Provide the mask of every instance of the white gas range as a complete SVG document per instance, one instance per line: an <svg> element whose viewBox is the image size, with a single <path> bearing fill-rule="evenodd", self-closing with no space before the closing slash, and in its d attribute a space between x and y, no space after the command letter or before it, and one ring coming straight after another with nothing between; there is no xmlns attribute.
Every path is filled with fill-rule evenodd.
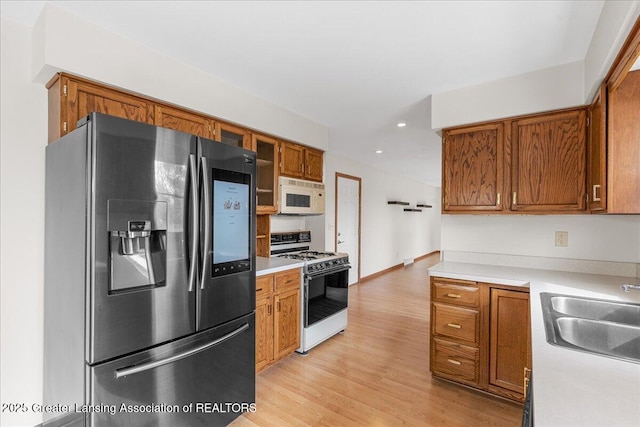
<svg viewBox="0 0 640 427"><path fill-rule="evenodd" d="M303 274L303 288L301 294L301 340L300 347L295 351L305 355L310 349L338 333L344 331L347 325L348 287L348 271L350 267L347 254L309 250L311 240L309 231L299 231L284 233L272 233L271 238L271 255L273 256L304 261Z"/></svg>

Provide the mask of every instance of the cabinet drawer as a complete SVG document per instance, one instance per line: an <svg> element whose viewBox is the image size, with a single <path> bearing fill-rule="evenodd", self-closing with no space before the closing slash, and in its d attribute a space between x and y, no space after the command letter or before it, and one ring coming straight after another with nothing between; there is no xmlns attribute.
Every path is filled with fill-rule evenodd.
<svg viewBox="0 0 640 427"><path fill-rule="evenodd" d="M267 297L271 294L273 285L274 275L266 275L264 276L260 276L256 278L256 300Z"/></svg>
<svg viewBox="0 0 640 427"><path fill-rule="evenodd" d="M454 377L458 381L477 386L479 377L479 349L438 339L432 339L433 352L432 350L433 359L431 366L434 373L450 377Z"/></svg>
<svg viewBox="0 0 640 427"><path fill-rule="evenodd" d="M437 335L454 338L463 341L474 344L478 344L479 340L479 312L475 310L451 306L437 303L433 303L432 307L433 311L434 333Z"/></svg>
<svg viewBox="0 0 640 427"><path fill-rule="evenodd" d="M445 281L436 278L434 281L434 294L432 297L433 301L470 307L479 307L480 303L480 294L479 287L472 282L471 281L469 286L461 283L463 282Z"/></svg>
<svg viewBox="0 0 640 427"><path fill-rule="evenodd" d="M300 269L295 269L275 274L275 293L282 292L282 291L295 289L300 287Z"/></svg>

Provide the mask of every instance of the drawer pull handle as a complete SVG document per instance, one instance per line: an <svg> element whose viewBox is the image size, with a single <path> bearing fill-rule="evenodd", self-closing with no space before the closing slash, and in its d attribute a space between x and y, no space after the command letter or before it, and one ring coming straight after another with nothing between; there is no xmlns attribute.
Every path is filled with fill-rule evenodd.
<svg viewBox="0 0 640 427"><path fill-rule="evenodd" d="M463 364L459 361L452 359L447 359L448 362L456 365L460 365Z"/></svg>
<svg viewBox="0 0 640 427"><path fill-rule="evenodd" d="M448 297L451 298L461 298L461 296L462 295L449 293L445 295Z"/></svg>
<svg viewBox="0 0 640 427"><path fill-rule="evenodd" d="M462 328L462 326L458 324L454 323L448 323L447 326L451 328L460 329Z"/></svg>
<svg viewBox="0 0 640 427"><path fill-rule="evenodd" d="M263 290L263 288L260 288L256 289L257 292L259 292Z"/></svg>

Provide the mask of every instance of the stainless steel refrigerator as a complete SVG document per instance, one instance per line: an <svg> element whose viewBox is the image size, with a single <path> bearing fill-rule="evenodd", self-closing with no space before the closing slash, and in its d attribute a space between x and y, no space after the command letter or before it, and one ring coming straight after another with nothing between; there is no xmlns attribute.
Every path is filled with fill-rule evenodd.
<svg viewBox="0 0 640 427"><path fill-rule="evenodd" d="M44 412L45 425L130 426L206 426L225 425L245 411L255 410L255 194L255 153L179 132L93 112L79 128L46 147L46 167L44 403L52 406Z"/></svg>

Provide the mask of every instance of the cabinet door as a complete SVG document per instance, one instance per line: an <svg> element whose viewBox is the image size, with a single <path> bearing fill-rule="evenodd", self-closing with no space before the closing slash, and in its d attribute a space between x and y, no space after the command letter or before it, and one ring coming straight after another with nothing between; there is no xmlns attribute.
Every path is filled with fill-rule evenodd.
<svg viewBox="0 0 640 427"><path fill-rule="evenodd" d="M490 328L489 351L489 386L492 391L514 399L522 400L524 395L524 367L531 368L529 301L529 294L525 292L491 288L490 293Z"/></svg>
<svg viewBox="0 0 640 427"><path fill-rule="evenodd" d="M62 129L62 134L66 134L77 127L77 121L92 112L96 112L136 121L147 123L150 107L148 103L144 100L118 91L100 87L92 84L63 77L63 94L66 86L66 94L62 98L63 107L61 109L63 118Z"/></svg>
<svg viewBox="0 0 640 427"><path fill-rule="evenodd" d="M213 130L214 123L207 117L179 109L160 105L155 105L155 123L156 125L183 132L210 139L214 139Z"/></svg>
<svg viewBox="0 0 640 427"><path fill-rule="evenodd" d="M586 210L586 114L584 109L538 116L514 121L512 126L512 191L511 210L522 211L576 212Z"/></svg>
<svg viewBox="0 0 640 427"><path fill-rule="evenodd" d="M486 211L497 211L502 210L501 198L503 183L503 123L494 123L472 127L448 130L443 134L443 212Z"/></svg>
<svg viewBox="0 0 640 427"><path fill-rule="evenodd" d="M273 316L273 298L263 298L256 300L256 308L255 312L256 316L255 341L255 352L256 372L268 365L273 359L273 327L274 323Z"/></svg>
<svg viewBox="0 0 640 427"><path fill-rule="evenodd" d="M252 148L250 132L246 129L236 126L230 124L217 122L215 128L215 140L225 144L256 151Z"/></svg>
<svg viewBox="0 0 640 427"><path fill-rule="evenodd" d="M256 256L263 257L270 257L270 236L271 232L270 225L270 215L262 214L257 215L256 222Z"/></svg>
<svg viewBox="0 0 640 427"><path fill-rule="evenodd" d="M275 311L274 332L274 359L278 359L291 353L299 347L300 341L300 289L296 289L276 294L274 300Z"/></svg>
<svg viewBox="0 0 640 427"><path fill-rule="evenodd" d="M303 166L304 162L304 147L293 144L282 142L280 145L280 174L286 176L297 178L303 178L304 174L304 170Z"/></svg>
<svg viewBox="0 0 640 427"><path fill-rule="evenodd" d="M252 150L256 151L257 163L257 212L260 214L273 214L277 213L278 193L278 172L277 168L278 160L278 141L272 138L262 135L256 134L252 134L251 139Z"/></svg>
<svg viewBox="0 0 640 427"><path fill-rule="evenodd" d="M588 182L587 187L589 199L589 211L601 211L607 209L607 196L606 187L607 180L606 157L606 86L604 83L601 87L589 109L588 134Z"/></svg>
<svg viewBox="0 0 640 427"><path fill-rule="evenodd" d="M614 90L608 89L608 108L607 113L608 127L607 131L608 142L607 146L608 154L608 203L607 207L608 213L640 214L640 70L630 71Z"/></svg>
<svg viewBox="0 0 640 427"><path fill-rule="evenodd" d="M304 176L306 180L307 179L322 182L323 176L323 152L321 151L307 148L305 151L305 172Z"/></svg>

